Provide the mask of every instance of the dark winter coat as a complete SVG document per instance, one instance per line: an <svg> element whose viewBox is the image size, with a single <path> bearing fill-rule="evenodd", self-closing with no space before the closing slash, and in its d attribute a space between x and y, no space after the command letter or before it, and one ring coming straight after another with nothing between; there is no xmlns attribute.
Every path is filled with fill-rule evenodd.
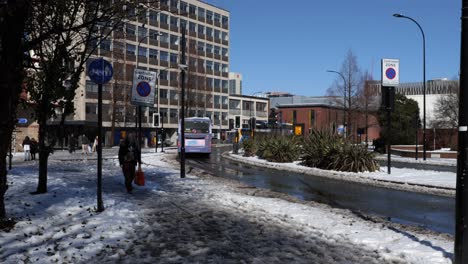
<svg viewBox="0 0 468 264"><path fill-rule="evenodd" d="M119 150L118 159L119 157L119 164L122 165L125 163L130 163L134 165L134 166L141 161L141 153L136 143L134 142L123 141L120 145Z"/></svg>

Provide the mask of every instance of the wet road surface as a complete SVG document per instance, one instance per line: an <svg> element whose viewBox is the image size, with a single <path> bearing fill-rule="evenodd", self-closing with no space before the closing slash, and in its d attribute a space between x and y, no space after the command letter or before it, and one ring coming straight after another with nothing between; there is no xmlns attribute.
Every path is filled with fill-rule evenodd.
<svg viewBox="0 0 468 264"><path fill-rule="evenodd" d="M187 165L210 172L214 176L227 178L240 181L248 185L288 194L304 200L311 200L328 204L335 207L344 208L361 213L380 216L394 222L418 226L435 231L454 235L455 229L454 221L455 211L455 198L381 188L357 183L348 182L292 172L288 172L248 165L222 158L221 154L230 148L213 148L213 152L210 157L187 156Z"/></svg>

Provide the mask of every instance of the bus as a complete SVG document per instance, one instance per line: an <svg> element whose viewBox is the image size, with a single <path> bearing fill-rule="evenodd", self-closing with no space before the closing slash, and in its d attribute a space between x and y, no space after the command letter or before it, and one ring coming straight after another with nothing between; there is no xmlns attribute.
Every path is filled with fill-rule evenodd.
<svg viewBox="0 0 468 264"><path fill-rule="evenodd" d="M200 153L209 155L211 153L212 131L212 125L211 120L207 117L189 117L185 119L184 129L185 137L185 153ZM178 144L178 150L180 153L181 144L180 140L181 130L180 131L181 126L180 119L179 122L179 127L178 131L179 135Z"/></svg>

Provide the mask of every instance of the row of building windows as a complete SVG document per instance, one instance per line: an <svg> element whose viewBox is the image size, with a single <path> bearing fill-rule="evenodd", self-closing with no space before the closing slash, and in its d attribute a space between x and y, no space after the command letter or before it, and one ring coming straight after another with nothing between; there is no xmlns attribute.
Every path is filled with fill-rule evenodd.
<svg viewBox="0 0 468 264"><path fill-rule="evenodd" d="M229 22L229 18L226 16L213 11L187 3L183 1L175 0L160 0L160 7L166 6L170 6L172 9L177 9L181 15L189 14L190 15L195 16L199 19L205 19L209 23L213 22L221 25L224 27L228 27ZM158 16L166 16L168 15L154 10L150 10L149 14L149 18L153 20L157 21ZM130 17L136 16L136 9L129 6L127 11ZM158 21L164 21L163 19ZM172 10L170 11L176 11Z"/></svg>
<svg viewBox="0 0 468 264"><path fill-rule="evenodd" d="M196 42L198 54L203 53L217 55L224 57L228 57L229 53L228 54L228 49L220 46L214 45L200 41ZM136 49L136 45L130 44L129 43L125 44L115 40L113 44L111 40L104 40L99 44L100 50L111 51L114 49L118 49L122 50L124 45L126 45L127 53L133 53L134 54ZM177 36L173 35L163 34L160 38L161 43L165 43L173 45L178 45L179 41ZM139 46L141 50L146 50L147 48ZM148 38L153 39L152 34ZM142 56L147 56L145 55L139 55ZM147 43L142 41L142 43Z"/></svg>

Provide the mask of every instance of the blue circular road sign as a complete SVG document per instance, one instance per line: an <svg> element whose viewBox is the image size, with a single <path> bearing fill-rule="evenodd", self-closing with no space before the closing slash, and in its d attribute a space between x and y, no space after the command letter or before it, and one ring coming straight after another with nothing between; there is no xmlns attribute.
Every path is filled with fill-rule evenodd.
<svg viewBox="0 0 468 264"><path fill-rule="evenodd" d="M143 81L138 83L136 88L138 95L140 95L142 97L147 97L151 92L151 87L149 83L145 81Z"/></svg>
<svg viewBox="0 0 468 264"><path fill-rule="evenodd" d="M88 75L92 81L93 81L98 84L104 84L111 80L111 79L113 75L113 69L111 64L107 61L101 58L100 58L91 62L88 67Z"/></svg>
<svg viewBox="0 0 468 264"><path fill-rule="evenodd" d="M395 69L390 67L391 68L388 68L385 72L386 77L391 80L395 78L396 76L396 71Z"/></svg>

